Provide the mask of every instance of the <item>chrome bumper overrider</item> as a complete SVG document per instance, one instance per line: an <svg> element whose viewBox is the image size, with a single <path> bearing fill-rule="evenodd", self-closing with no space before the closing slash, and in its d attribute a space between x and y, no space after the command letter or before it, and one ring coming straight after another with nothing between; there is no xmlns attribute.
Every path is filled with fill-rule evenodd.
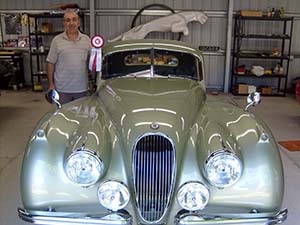
<svg viewBox="0 0 300 225"><path fill-rule="evenodd" d="M288 209L284 209L274 216L268 217L255 217L255 213L251 214L251 217L246 218L236 217L232 217L208 216L196 214L186 213L180 214L180 213L175 216L175 225L207 225L211 224L232 225L243 225L247 224L258 225L273 225L282 223L287 217ZM34 215L30 214L23 209L18 208L18 213L20 218L27 222L36 224L51 225L59 224L70 225L80 225L84 224L93 225L132 225L132 219L130 215L125 213L119 214L110 214L105 216L97 217L94 216L90 217L69 217L52 216Z"/></svg>
<svg viewBox="0 0 300 225"><path fill-rule="evenodd" d="M255 213L251 214L251 217L244 218L240 217L229 217L211 216L207 216L203 215L195 214L194 215L189 213L185 214L177 214L175 218L175 225L208 225L212 224L217 225L221 224L222 225L243 225L247 224L258 225L271 225L280 224L284 221L285 221L287 217L288 211L287 209L283 209L275 215L270 217L255 217Z"/></svg>
<svg viewBox="0 0 300 225"><path fill-rule="evenodd" d="M30 214L23 209L19 208L18 209L18 213L20 218L25 221L31 223L35 224L52 225L62 224L65 225L80 225L84 224L89 225L131 225L132 223L132 219L129 214L111 214L104 216L99 217L93 216L78 217L64 216L66 217L58 216L54 216L34 215Z"/></svg>

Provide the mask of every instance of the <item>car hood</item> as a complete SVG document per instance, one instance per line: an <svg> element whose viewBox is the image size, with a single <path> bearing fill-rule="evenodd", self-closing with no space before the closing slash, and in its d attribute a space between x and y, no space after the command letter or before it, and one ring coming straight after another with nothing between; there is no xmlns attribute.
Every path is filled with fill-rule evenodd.
<svg viewBox="0 0 300 225"><path fill-rule="evenodd" d="M162 132L175 137L179 134L186 134L189 130L205 101L205 94L204 89L198 82L186 79L170 78L161 79L151 78L119 78L106 81L98 93L99 99L104 105L111 120L122 135L127 141L131 137L135 140L137 136L147 132Z"/></svg>
<svg viewBox="0 0 300 225"><path fill-rule="evenodd" d="M235 147L232 151L239 149L236 142L240 142L246 145L252 145L256 143L264 129L254 122L254 117L228 102L207 100L203 83L184 78L137 78L122 77L101 82L95 95L66 104L63 108L54 113L54 116L49 115L42 120L49 143L66 147L66 157L73 151L84 145L88 148L96 150L101 155L107 155L108 160L111 154L108 149L112 149L117 142L129 159L133 147L139 138L146 134L157 133L163 134L172 140L177 152L181 155L187 147L188 140L202 140L198 143L194 143L202 149L201 161L205 161L207 156L214 151L225 148L223 144L225 140Z"/></svg>

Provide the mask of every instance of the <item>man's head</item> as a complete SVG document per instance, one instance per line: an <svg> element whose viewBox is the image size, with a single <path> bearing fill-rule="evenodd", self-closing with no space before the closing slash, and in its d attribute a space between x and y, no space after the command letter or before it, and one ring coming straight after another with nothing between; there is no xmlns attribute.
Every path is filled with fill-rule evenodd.
<svg viewBox="0 0 300 225"><path fill-rule="evenodd" d="M73 10L67 10L64 15L64 26L67 33L76 32L77 32L80 25L80 20L78 14Z"/></svg>

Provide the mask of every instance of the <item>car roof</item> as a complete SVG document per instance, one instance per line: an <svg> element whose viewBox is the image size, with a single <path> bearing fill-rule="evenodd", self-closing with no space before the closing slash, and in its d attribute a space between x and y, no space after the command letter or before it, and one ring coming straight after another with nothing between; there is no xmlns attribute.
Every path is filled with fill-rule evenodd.
<svg viewBox="0 0 300 225"><path fill-rule="evenodd" d="M138 40L131 40L121 41L110 43L103 48L103 53L104 55L122 51L140 49L149 49L153 48L164 49L183 52L189 53L193 54L197 56L201 59L203 59L202 56L201 51L194 47L190 44L185 42L171 40L157 39L140 39Z"/></svg>

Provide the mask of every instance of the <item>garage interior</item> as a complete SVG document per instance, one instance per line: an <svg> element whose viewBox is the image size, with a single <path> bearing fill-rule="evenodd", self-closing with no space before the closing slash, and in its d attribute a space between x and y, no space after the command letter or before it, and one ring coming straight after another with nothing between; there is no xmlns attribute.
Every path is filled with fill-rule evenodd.
<svg viewBox="0 0 300 225"><path fill-rule="evenodd" d="M230 101L244 108L246 104L246 94L253 89L263 92L261 105L250 109L264 120L271 129L279 145L284 167L285 179L285 192L283 207L289 210L288 218L284 224L289 225L299 224L300 218L299 210L300 206L300 147L294 151L284 147L278 142L289 141L300 141L300 101L297 101L296 85L298 80L300 86L300 44L299 40L300 30L300 4L298 0L238 1L230 0L226 1L212 0L151 1L147 0L135 1L129 0L75 1L2 0L0 4L1 21L0 78L0 219L0 225L27 224L19 219L16 212L17 207L21 205L19 176L25 147L29 136L35 125L44 114L55 107L45 101L44 94L47 89L47 80L45 75L46 63L42 60L38 61L36 56L31 53L32 42L22 45L23 41L27 42L30 34L30 27L34 29L30 23L22 22L23 15L33 15L33 19L38 18L34 15L43 15L58 11L61 5L70 4L75 4L80 7L81 15L81 30L91 37L95 34L101 34L105 40L111 39L128 30L132 27L132 22L138 12L146 6L161 4L169 7L176 12L196 10L204 11L208 17L207 22L203 25L196 23L189 24L190 35L181 37L181 41L188 42L202 50L204 57L208 98L212 95L225 101ZM293 24L287 24L287 31L291 36L289 41L284 47L284 52L289 54L287 61L283 65L287 75L282 81L278 88L278 75L271 79L260 79L252 78L245 88L244 80L233 83L236 78L234 74L235 69L241 69L240 73L244 73L257 63L254 58L248 65L235 65L233 53L237 39L235 32L236 17L241 11L266 14L273 11L284 13L285 17L292 18ZM248 21L243 21L243 27L246 31L257 34L266 33L270 35L282 32L282 25L278 25L279 21L272 21L270 27L264 20L261 24ZM158 17L169 15L171 10L155 6L144 9L137 19L135 24L141 24ZM257 40L247 44L249 49L262 52L266 46L276 52L282 45L269 40L265 41ZM177 34L165 34L160 33L148 35L152 38L173 39L179 38ZM51 18L44 23L44 29L51 29L57 18ZM9 29L8 24L16 18L20 19L17 26ZM44 39L42 52L46 49L53 35ZM93 85L95 74L91 80L91 88ZM57 25L60 29L63 25Z"/></svg>

